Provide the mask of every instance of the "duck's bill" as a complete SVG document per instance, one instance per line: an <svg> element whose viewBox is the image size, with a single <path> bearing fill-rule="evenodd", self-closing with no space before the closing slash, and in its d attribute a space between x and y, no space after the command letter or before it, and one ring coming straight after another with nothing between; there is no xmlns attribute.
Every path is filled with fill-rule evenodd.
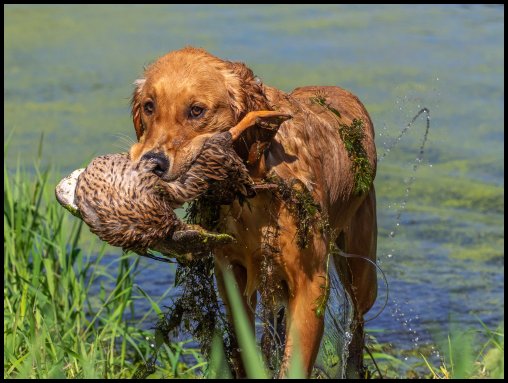
<svg viewBox="0 0 508 383"><path fill-rule="evenodd" d="M64 178L60 181L56 187L55 192L56 198L59 203L67 210L76 217L81 218L81 214L78 207L75 202L75 193L77 182L79 176L86 168L82 168L74 171L68 176Z"/></svg>

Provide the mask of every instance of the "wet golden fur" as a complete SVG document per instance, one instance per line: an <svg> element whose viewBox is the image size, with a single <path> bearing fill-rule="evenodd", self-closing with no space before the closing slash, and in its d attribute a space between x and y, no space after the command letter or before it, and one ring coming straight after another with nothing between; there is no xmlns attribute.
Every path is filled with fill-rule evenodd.
<svg viewBox="0 0 508 383"><path fill-rule="evenodd" d="M334 241L346 252L362 255L375 261L377 231L374 187L362 195L356 193L350 160L339 135L337 117L327 109L309 100L318 94L340 112L339 123L350 125L353 119L362 119L365 128L364 147L375 175L376 159L373 127L369 115L356 96L338 87L302 87L288 94L260 82L244 64L222 60L201 49L188 47L161 57L145 71L144 79L138 81L132 104L133 120L139 142L132 146L130 153L134 161L149 152L160 152L167 156L170 165L163 179L170 180L176 178L201 145L203 134L227 130L237 123L247 112L255 110L274 110L293 115L292 119L282 123L276 135L257 128L250 129L237 141L236 150L246 162L253 179L262 179L269 173L288 181L299 180L312 194L330 223L331 231L313 229L310 243L306 249L300 249L296 240L296 222L284 203L274 199L270 192L261 192L250 201L251 209L243 208L237 203L222 209L226 231L236 236L238 243L216 250L216 272L222 296L226 297L220 272L226 265L231 264L247 309L255 306L256 294L265 277L262 273L263 251L261 244L270 228L279 227L278 247L281 251L274 257L272 275L280 288L276 297L277 303L287 307L286 348L280 375L284 373L295 342L299 343L304 370L310 375L318 350L323 332L323 318L316 315L316 300L324 293L322 288L330 242ZM358 325L354 329L354 339L350 347L350 370L357 370L361 361L363 338L363 316L373 304L377 294L375 269L362 259L334 257L341 278L353 298ZM189 118L189 108L196 104L204 108L204 114L198 119ZM143 111L147 99L155 104L155 111L149 116ZM236 373L242 376L242 368L239 362Z"/></svg>

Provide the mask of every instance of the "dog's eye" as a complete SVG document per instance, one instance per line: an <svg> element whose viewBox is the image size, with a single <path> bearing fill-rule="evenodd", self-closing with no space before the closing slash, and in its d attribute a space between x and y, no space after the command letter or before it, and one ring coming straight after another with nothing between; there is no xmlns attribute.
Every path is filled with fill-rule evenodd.
<svg viewBox="0 0 508 383"><path fill-rule="evenodd" d="M195 105L190 108L189 115L190 118L198 118L202 116L205 110L204 108L196 105Z"/></svg>
<svg viewBox="0 0 508 383"><path fill-rule="evenodd" d="M148 115L152 115L154 112L155 106L153 101L148 101L144 103L143 107L144 113Z"/></svg>

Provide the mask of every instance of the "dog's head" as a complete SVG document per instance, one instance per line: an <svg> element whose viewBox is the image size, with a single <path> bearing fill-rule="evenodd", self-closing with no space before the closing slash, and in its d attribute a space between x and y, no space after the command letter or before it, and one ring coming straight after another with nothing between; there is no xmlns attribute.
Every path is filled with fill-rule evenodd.
<svg viewBox="0 0 508 383"><path fill-rule="evenodd" d="M231 62L220 59L201 49L188 47L180 50L171 52L160 58L146 69L143 78L136 81L132 101L132 114L138 142L131 147L130 154L132 161L138 161L141 157L150 158L157 163L155 172L165 180L173 180L185 171L186 167L200 150L205 139L212 134L230 129L249 111L258 110L272 110L263 91L263 86L250 69L241 63Z"/></svg>

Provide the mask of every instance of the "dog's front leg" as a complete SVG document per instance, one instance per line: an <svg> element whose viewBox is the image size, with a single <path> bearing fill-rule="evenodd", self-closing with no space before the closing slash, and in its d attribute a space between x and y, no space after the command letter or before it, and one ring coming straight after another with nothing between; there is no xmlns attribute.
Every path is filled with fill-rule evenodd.
<svg viewBox="0 0 508 383"><path fill-rule="evenodd" d="M279 373L279 377L286 377L291 363L295 362L302 367L302 371L308 378L312 371L313 365L317 356L324 328L324 316L316 314L317 303L324 293L323 284L323 274L319 274L310 279L305 276L305 280L300 282L288 302L288 315L286 329L286 342L283 360Z"/></svg>

